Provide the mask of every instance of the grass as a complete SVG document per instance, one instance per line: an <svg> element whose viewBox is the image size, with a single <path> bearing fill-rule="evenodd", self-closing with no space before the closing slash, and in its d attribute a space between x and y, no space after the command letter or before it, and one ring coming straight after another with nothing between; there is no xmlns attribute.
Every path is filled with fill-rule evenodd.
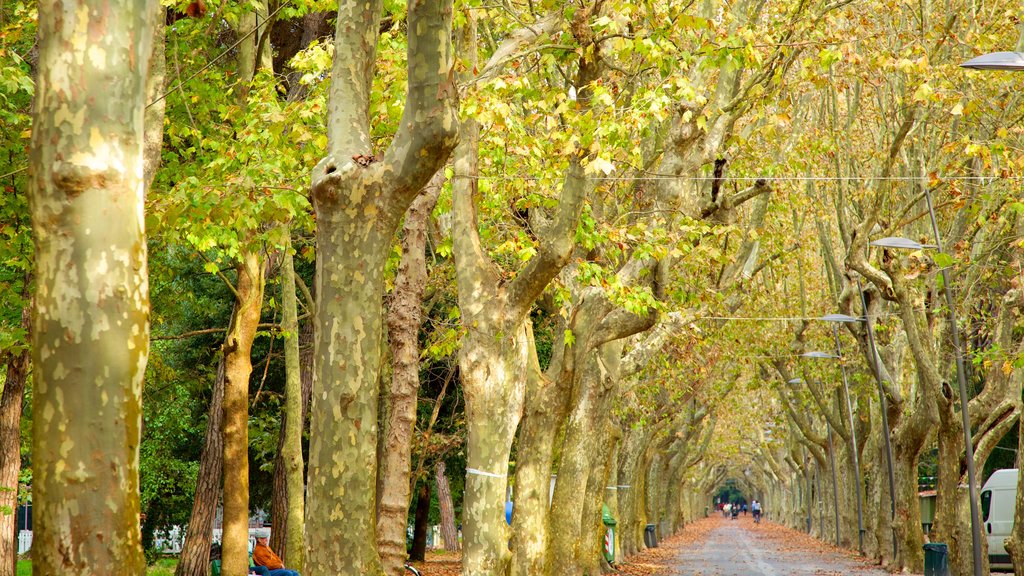
<svg viewBox="0 0 1024 576"><path fill-rule="evenodd" d="M146 576L173 576L177 562L177 558L166 558L158 560L154 565L147 567Z"/></svg>
<svg viewBox="0 0 1024 576"><path fill-rule="evenodd" d="M177 559L160 559L154 565L147 567L146 576L173 576L175 567L177 563ZM16 576L32 576L31 560L19 560L17 564L17 569Z"/></svg>

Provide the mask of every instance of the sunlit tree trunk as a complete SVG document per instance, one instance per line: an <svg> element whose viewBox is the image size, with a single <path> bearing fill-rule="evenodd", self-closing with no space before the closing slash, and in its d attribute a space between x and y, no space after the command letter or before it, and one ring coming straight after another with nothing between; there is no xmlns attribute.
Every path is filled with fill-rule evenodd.
<svg viewBox="0 0 1024 576"><path fill-rule="evenodd" d="M241 261L236 265L237 279L235 285L236 302L232 319L223 346L225 373L222 428L223 434L223 475L224 484L222 569L227 573L244 573L248 567L249 477L248 448L248 403L249 381L252 369L251 350L261 316L265 278L265 261L261 254L248 250L240 255Z"/></svg>
<svg viewBox="0 0 1024 576"><path fill-rule="evenodd" d="M266 257L255 238L256 232L251 230L241 234L243 242L235 263L236 279L233 291L235 302L232 319L222 349L224 355L225 373L223 432L223 509L222 568L226 574L244 573L248 568L249 477L248 448L248 403L249 379L252 370L251 349L261 316L266 270ZM265 1L259 0L251 2L239 19L236 31L244 40L238 46L236 67L238 78L236 94L241 107L246 110L250 86L257 70L272 67L269 40L258 46L258 38L268 25Z"/></svg>
<svg viewBox="0 0 1024 576"><path fill-rule="evenodd" d="M382 0L364 2L342 1L338 9L333 70L328 109L329 154L313 171L312 188L317 220L316 339L306 518L307 572L314 574L357 574L375 576L383 573L376 545L376 500L378 407L384 279L384 269L396 229L415 196L444 163L457 140L456 93L451 45L452 1L408 2L408 84L405 111L389 148L382 154L374 152L370 134L369 109Z"/></svg>
<svg viewBox="0 0 1024 576"><path fill-rule="evenodd" d="M39 58L29 169L37 283L32 341L33 371L34 573L43 575L76 574L142 573L144 562L141 548L138 468L142 385L148 353L149 307L143 213L144 197L143 137L146 78L151 48L155 2L80 1L39 3Z"/></svg>

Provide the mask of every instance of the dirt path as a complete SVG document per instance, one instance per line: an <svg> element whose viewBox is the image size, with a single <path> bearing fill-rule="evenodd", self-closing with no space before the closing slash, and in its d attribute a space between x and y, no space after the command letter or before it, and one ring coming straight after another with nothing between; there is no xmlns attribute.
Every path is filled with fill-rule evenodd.
<svg viewBox="0 0 1024 576"><path fill-rule="evenodd" d="M888 576L888 572L861 562L854 553L825 544L802 533L769 523L754 524L750 517L742 517L735 521L718 518L706 533L702 541L683 548L677 556L676 573L689 576L834 576L856 574L860 576Z"/></svg>

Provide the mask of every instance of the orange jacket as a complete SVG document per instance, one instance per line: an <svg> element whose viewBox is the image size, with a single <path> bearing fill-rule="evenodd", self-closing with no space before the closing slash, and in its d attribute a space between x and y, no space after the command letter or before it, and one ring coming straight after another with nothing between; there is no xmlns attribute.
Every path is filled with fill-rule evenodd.
<svg viewBox="0 0 1024 576"><path fill-rule="evenodd" d="M282 561L269 547L269 546L257 543L253 552L253 557L255 564L266 567L272 570L283 569L284 565Z"/></svg>

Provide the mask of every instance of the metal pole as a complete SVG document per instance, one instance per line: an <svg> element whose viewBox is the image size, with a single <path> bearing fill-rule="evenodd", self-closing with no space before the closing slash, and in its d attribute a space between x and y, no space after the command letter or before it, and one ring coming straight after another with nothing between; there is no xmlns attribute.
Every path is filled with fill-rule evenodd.
<svg viewBox="0 0 1024 576"><path fill-rule="evenodd" d="M944 291L949 314L950 327L954 349L959 387L960 407L965 447L970 502L974 576L982 576L983 565L977 487L972 436L969 414L969 401L966 388L966 375L954 302L953 289L948 268L942 266L941 271L944 284ZM943 251L942 243L929 190L925 186L925 196L938 251Z"/></svg>
<svg viewBox="0 0 1024 576"><path fill-rule="evenodd" d="M837 325L833 323L833 331L837 353L839 360L841 371L844 395L848 413L850 434L851 454L855 476L858 525L858 549L860 553L864 554L864 535L865 531L863 521L862 494L863 487L859 465L859 458L857 438L851 400L839 334Z"/></svg>
<svg viewBox="0 0 1024 576"><path fill-rule="evenodd" d="M831 426L828 424L828 442L832 479L833 497L835 521L835 533L836 546L840 548L840 539L839 516L837 483L833 442L833 434Z"/></svg>
<svg viewBox="0 0 1024 576"><path fill-rule="evenodd" d="M887 462L888 479L890 496L891 525L893 552L893 560L895 561L898 554L898 545L895 527L895 513L896 509L895 496L895 487L891 441L887 412L887 402L882 378L881 367L878 362L879 358L876 349L865 296L859 278L858 287L860 293L871 359L871 367L875 374L879 394Z"/></svg>

